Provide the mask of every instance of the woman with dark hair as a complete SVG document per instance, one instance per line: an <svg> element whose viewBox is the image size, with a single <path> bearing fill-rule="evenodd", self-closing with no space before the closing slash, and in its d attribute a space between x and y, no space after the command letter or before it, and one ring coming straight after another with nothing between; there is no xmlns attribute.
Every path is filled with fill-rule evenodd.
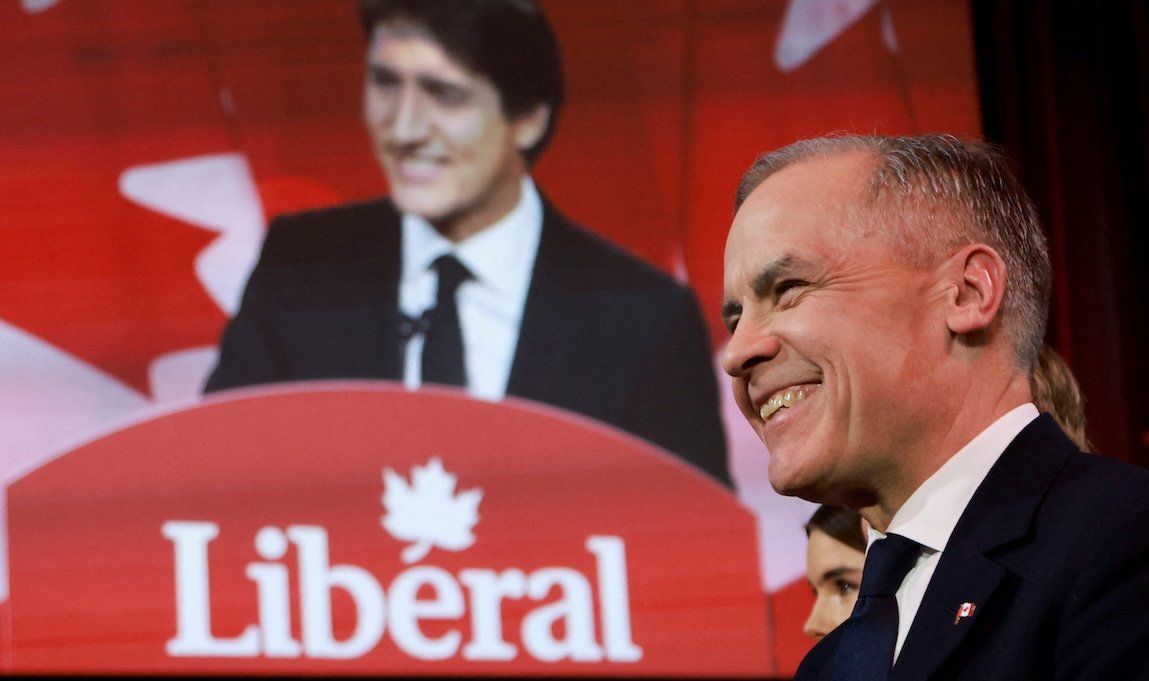
<svg viewBox="0 0 1149 681"><path fill-rule="evenodd" d="M804 632L811 637L821 638L850 616L857 598L867 546L867 530L865 521L852 509L840 506L824 505L818 508L805 527L808 538L807 575L816 599L804 627ZM1086 433L1083 406L1084 400L1076 380L1065 361L1047 344L1040 351L1030 381L1033 401L1040 411L1049 413L1080 449L1087 451L1091 448Z"/></svg>
<svg viewBox="0 0 1149 681"><path fill-rule="evenodd" d="M866 549L865 522L854 510L842 506L824 505L819 507L805 527L808 538L807 561L807 576L815 596L815 601L804 627L804 632L811 637L821 638L850 616L857 598L857 591L860 584Z"/></svg>

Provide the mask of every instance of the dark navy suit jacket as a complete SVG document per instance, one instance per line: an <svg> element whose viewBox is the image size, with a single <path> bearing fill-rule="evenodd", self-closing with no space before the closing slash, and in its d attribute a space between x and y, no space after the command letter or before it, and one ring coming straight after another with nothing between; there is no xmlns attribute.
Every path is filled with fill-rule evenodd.
<svg viewBox="0 0 1149 681"><path fill-rule="evenodd" d="M569 223L544 201L544 223L506 394L561 407L622 428L674 453L729 486L724 433L706 328L691 290L606 241ZM378 200L276 218L269 229L260 260L248 282L241 307L223 335L219 363L206 385L207 391L274 382L340 378L402 379L403 345L399 329L398 284L401 270L400 215L389 201Z"/></svg>
<svg viewBox="0 0 1149 681"><path fill-rule="evenodd" d="M1043 415L1026 427L1010 444L976 492L944 550L890 677L892 681L917 679L1022 680L1036 679L1117 680L1149 678L1149 472L1117 461L1079 452L1048 415ZM815 646L800 666L795 680L832 679L833 656L844 627L839 627ZM974 603L973 616L957 617L962 603Z"/></svg>

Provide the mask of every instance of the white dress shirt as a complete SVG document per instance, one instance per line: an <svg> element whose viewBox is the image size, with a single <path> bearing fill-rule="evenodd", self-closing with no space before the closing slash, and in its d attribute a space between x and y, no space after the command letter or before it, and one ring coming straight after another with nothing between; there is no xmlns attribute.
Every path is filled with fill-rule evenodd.
<svg viewBox="0 0 1149 681"><path fill-rule="evenodd" d="M523 177L519 201L513 210L499 221L456 244L444 237L423 218L405 213L402 217L402 272L399 288L399 310L414 319L435 305L438 276L429 266L441 255L452 253L474 276L459 287L457 299L465 359L468 392L474 397L494 401L504 398L518 340L523 311L541 235L543 214L542 203L534 184L529 177ZM424 338L418 334L405 343L404 384L410 390L421 386L421 361Z"/></svg>
<svg viewBox="0 0 1149 681"><path fill-rule="evenodd" d="M911 625L942 554L955 527L980 484L1009 444L1040 413L1032 403L1026 403L1008 412L975 437L944 464L911 495L890 521L887 532L901 535L918 542L923 548L920 556L903 581L896 595L899 612L899 625L894 660L899 655ZM885 536L871 527L869 531L869 545Z"/></svg>

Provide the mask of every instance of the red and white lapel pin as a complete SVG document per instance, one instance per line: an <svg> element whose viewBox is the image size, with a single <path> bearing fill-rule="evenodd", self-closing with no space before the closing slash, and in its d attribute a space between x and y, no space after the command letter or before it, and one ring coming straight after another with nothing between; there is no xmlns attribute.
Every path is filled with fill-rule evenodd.
<svg viewBox="0 0 1149 681"><path fill-rule="evenodd" d="M954 625L958 625L963 618L972 617L976 609L976 604L968 602L964 602L959 606L956 612L954 620Z"/></svg>

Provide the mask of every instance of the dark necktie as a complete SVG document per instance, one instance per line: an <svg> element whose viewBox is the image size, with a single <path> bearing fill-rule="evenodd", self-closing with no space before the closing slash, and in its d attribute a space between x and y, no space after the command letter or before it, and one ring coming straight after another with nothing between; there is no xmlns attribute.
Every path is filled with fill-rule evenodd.
<svg viewBox="0 0 1149 681"><path fill-rule="evenodd" d="M435 307L427 313L427 327L422 354L422 383L433 383L463 386L467 383L461 331L456 296L459 286L473 275L453 255L442 255L430 265L438 274L437 294Z"/></svg>
<svg viewBox="0 0 1149 681"><path fill-rule="evenodd" d="M836 681L868 681L887 680L892 667L898 628L898 608L895 595L906 575L913 566L920 554L921 545L900 535L890 534L872 545L866 555L858 600L851 616L847 621L835 655L834 668Z"/></svg>

